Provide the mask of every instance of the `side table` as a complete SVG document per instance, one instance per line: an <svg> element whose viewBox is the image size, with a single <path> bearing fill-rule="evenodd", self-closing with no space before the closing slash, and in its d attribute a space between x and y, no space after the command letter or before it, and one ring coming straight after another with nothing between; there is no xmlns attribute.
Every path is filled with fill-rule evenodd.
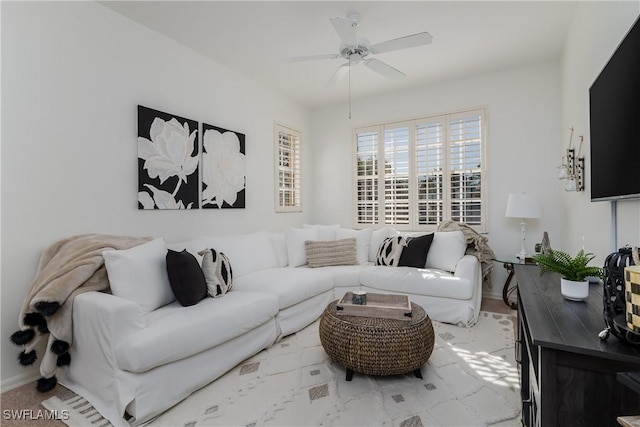
<svg viewBox="0 0 640 427"><path fill-rule="evenodd" d="M517 281L512 284L512 281L515 274L514 268L514 264L523 265L536 265L532 258L527 257L524 261L518 258L512 257L497 257L492 260L501 263L508 273L507 279L505 281L502 292L502 296L504 303L512 309L517 310L517 300L515 292L517 288Z"/></svg>

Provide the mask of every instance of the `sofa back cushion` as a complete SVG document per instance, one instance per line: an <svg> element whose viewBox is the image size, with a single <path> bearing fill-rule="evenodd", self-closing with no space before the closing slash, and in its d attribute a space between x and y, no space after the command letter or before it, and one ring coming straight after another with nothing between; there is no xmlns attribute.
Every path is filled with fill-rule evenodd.
<svg viewBox="0 0 640 427"><path fill-rule="evenodd" d="M171 288L176 299L182 306L188 306L195 305L207 295L207 286L204 274L195 256L185 250L179 252L168 249L166 256L166 268Z"/></svg>
<svg viewBox="0 0 640 427"><path fill-rule="evenodd" d="M435 232L432 243L426 258L426 268L434 268L450 272L454 272L458 262L465 254L467 246L465 237L463 231L449 231L447 232Z"/></svg>
<svg viewBox="0 0 640 427"><path fill-rule="evenodd" d="M319 240L317 227L303 228L302 229L298 228L286 227L285 234L287 248L288 262L289 267L298 267L307 264L305 241L315 241Z"/></svg>
<svg viewBox="0 0 640 427"><path fill-rule="evenodd" d="M228 258L233 267L234 276L238 277L252 272L269 268L274 268L278 266L278 261L269 234L265 230L253 233L225 236L204 237L207 246L200 248L200 250L212 248L219 252L223 252Z"/></svg>
<svg viewBox="0 0 640 427"><path fill-rule="evenodd" d="M369 256L369 248L371 239L372 231L371 229L364 229L360 230L340 228L336 231L336 239L356 238L356 244L357 260L358 264L367 264Z"/></svg>
<svg viewBox="0 0 640 427"><path fill-rule="evenodd" d="M138 246L124 250L104 250L103 255L112 293L117 296L136 302L140 306L143 313L148 313L175 300L168 277L165 258L167 251L166 245L162 237Z"/></svg>
<svg viewBox="0 0 640 427"><path fill-rule="evenodd" d="M288 259L286 238L284 233L269 233L270 239L275 252L277 261L278 267L286 267L288 264Z"/></svg>

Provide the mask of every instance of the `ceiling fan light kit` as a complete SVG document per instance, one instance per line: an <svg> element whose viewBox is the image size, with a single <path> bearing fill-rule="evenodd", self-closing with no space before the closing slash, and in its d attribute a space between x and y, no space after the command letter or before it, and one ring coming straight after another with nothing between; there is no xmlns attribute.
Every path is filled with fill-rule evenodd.
<svg viewBox="0 0 640 427"><path fill-rule="evenodd" d="M340 65L331 77L327 86L333 85L349 74L349 118L351 118L351 66L363 63L366 67L388 79L396 81L402 80L407 75L388 64L374 58L368 58L372 55L426 45L432 43L432 37L427 31L394 39L371 45L368 39L357 36L357 29L362 16L358 13L352 13L345 17L333 17L330 21L341 41L337 54L329 54L298 57L289 59L290 62L297 62L313 60L336 59L343 58L349 62Z"/></svg>

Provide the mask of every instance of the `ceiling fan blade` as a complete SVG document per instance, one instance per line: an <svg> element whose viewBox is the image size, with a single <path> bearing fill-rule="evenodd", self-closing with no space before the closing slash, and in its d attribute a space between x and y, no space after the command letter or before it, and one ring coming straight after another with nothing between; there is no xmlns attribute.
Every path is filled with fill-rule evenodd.
<svg viewBox="0 0 640 427"><path fill-rule="evenodd" d="M332 87L346 76L349 71L349 63L345 63L338 67L327 84L327 87Z"/></svg>
<svg viewBox="0 0 640 427"><path fill-rule="evenodd" d="M331 23L338 34L343 43L348 46L353 46L357 45L357 41L356 32L357 23L347 18L339 17L335 17L330 19Z"/></svg>
<svg viewBox="0 0 640 427"><path fill-rule="evenodd" d="M424 32L390 40L372 45L369 49L373 54L383 53L391 51L414 47L430 44L433 38L428 32Z"/></svg>
<svg viewBox="0 0 640 427"><path fill-rule="evenodd" d="M341 54L323 54L321 55L317 55L307 56L288 58L284 60L287 62L296 62L311 61L315 60L334 59L341 58Z"/></svg>
<svg viewBox="0 0 640 427"><path fill-rule="evenodd" d="M369 59L364 61L366 66L372 70L392 80L402 80L406 75L400 71L385 63L376 59Z"/></svg>

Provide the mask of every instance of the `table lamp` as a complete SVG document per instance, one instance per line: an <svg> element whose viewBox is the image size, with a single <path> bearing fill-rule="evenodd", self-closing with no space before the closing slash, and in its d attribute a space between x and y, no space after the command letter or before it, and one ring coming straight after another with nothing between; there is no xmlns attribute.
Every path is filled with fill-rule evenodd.
<svg viewBox="0 0 640 427"><path fill-rule="evenodd" d="M525 219L530 218L540 218L540 206L536 197L526 193L510 193L508 197L505 217L521 218L521 249L520 253L516 254L517 258L524 262L527 256L525 248L526 223Z"/></svg>

